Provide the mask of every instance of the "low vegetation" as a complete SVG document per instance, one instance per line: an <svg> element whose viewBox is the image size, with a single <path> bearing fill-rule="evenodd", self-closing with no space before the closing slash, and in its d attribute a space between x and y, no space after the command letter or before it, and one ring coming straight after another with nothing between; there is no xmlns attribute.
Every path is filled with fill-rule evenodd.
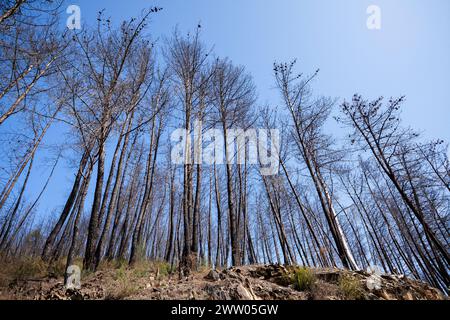
<svg viewBox="0 0 450 320"><path fill-rule="evenodd" d="M347 274L344 274L340 276L338 285L339 289L340 292L343 298L347 300L360 300L364 298L364 292L365 292L360 280L352 276Z"/></svg>
<svg viewBox="0 0 450 320"><path fill-rule="evenodd" d="M309 292L313 291L317 281L317 279L312 269L307 267L301 266L303 267L292 267L288 269L278 278L277 278L276 282L284 286L290 286L298 291L309 291Z"/></svg>
<svg viewBox="0 0 450 320"><path fill-rule="evenodd" d="M117 300L128 299L211 299L215 300L222 299L313 300L399 299L403 300L420 299L440 300L445 297L437 290L424 283L397 276L383 278L383 286L378 290L371 290L362 284L371 276L369 274L345 270L296 267L286 267L279 265L251 265L215 270L196 271L187 279L179 279L179 272L169 271L167 265L158 261L142 261L130 267L119 261L101 264L98 271L82 274L81 289L67 289L63 283L63 277L49 277L42 261L28 261L19 268L22 279L25 273L34 277L19 281L9 281L0 286L0 299L60 299L64 300L99 299ZM9 280L17 276L10 267Z"/></svg>

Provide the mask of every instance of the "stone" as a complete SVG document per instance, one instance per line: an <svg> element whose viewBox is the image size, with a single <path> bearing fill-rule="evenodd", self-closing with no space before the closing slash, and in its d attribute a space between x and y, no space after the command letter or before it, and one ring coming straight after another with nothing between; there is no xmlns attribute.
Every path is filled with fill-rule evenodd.
<svg viewBox="0 0 450 320"><path fill-rule="evenodd" d="M236 288L236 292L239 300L255 300L254 297L249 290L246 289L243 285L239 284Z"/></svg>
<svg viewBox="0 0 450 320"><path fill-rule="evenodd" d="M218 281L220 280L220 276L218 272L215 270L211 270L207 275L205 278L205 279L213 281Z"/></svg>

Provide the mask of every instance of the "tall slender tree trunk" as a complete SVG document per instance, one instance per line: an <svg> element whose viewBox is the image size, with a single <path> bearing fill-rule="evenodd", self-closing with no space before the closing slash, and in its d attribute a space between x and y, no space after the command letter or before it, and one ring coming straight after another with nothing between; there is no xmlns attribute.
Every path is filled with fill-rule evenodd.
<svg viewBox="0 0 450 320"><path fill-rule="evenodd" d="M100 231L99 220L99 213L101 202L103 187L104 175L105 153L105 146L104 135L102 132L99 144L97 167L97 174L96 183L93 202L88 230L88 234L83 265L84 269L91 271L96 271L95 252L97 243L99 236Z"/></svg>
<svg viewBox="0 0 450 320"><path fill-rule="evenodd" d="M67 199L63 209L57 222L48 236L43 249L42 258L45 262L51 259L50 254L53 247L55 243L57 237L66 221L69 214L74 204L76 197L78 193L83 174L89 157L89 151L85 151L81 159L75 179L70 193Z"/></svg>

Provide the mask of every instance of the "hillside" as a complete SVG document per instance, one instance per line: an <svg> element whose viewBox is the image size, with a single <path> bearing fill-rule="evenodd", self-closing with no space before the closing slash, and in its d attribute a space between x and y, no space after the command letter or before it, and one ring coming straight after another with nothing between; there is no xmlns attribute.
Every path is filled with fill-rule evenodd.
<svg viewBox="0 0 450 320"><path fill-rule="evenodd" d="M164 299L199 300L359 300L439 300L446 299L441 292L425 283L413 280L401 275L382 275L378 277L363 271L354 272L340 269L306 269L276 265L253 265L251 266L234 267L220 271L208 270L199 271L187 278L179 279L178 275L168 274L160 267L146 269L142 268L130 269L107 269L83 276L81 290L69 290L64 288L62 278L48 276L38 279L25 279L12 281L0 290L1 299L68 300L95 299L133 299L156 300ZM373 279L379 285L373 285Z"/></svg>

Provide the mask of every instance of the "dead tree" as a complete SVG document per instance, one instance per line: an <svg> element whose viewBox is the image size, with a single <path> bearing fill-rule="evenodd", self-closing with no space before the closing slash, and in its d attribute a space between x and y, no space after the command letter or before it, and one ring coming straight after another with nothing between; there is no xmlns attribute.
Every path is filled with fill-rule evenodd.
<svg viewBox="0 0 450 320"><path fill-rule="evenodd" d="M310 176L315 188L317 196L337 248L339 257L344 267L354 269L359 269L353 256L335 211L329 188L323 176L320 152L327 148L330 142L327 139L321 132L321 127L328 115L331 106L330 102L324 99L320 99L316 101L311 101L308 85L311 80L316 76L317 72L311 77L303 80L302 76L294 73L295 61L288 64L275 64L274 69L276 82L281 94L284 103L291 118L292 124L292 135L297 146L298 150Z"/></svg>
<svg viewBox="0 0 450 320"><path fill-rule="evenodd" d="M239 241L239 235L237 221L237 209L234 203L238 201L238 197L233 190L233 168L232 159L235 157L234 142L235 137L231 137L229 133L232 128L241 124L241 127L245 127L245 122L249 115L249 111L255 100L255 88L251 76L245 72L245 68L234 66L230 61L226 60L217 59L214 66L214 73L211 79L212 83L212 98L217 121L221 126L224 139L223 142L225 151L227 198L229 225L229 234L231 242L232 264L237 266L242 262Z"/></svg>
<svg viewBox="0 0 450 320"><path fill-rule="evenodd" d="M166 47L165 55L168 64L172 70L174 86L181 105L184 127L189 134L191 132L193 120L197 103L196 99L196 95L201 87L201 76L204 68L207 62L208 56L200 39L199 27L194 34L181 37L176 31ZM180 262L180 275L189 275L191 269L196 266L196 254L192 254L192 233L194 229L193 220L193 168L191 156L191 146L189 139L185 139L184 154L183 189L183 228L184 240L182 258Z"/></svg>
<svg viewBox="0 0 450 320"><path fill-rule="evenodd" d="M434 192L434 187L427 183L427 174L423 174L422 160L413 141L418 138L418 134L409 129L402 128L400 124L399 110L404 98L390 99L387 106L383 106L381 98L371 102L367 102L356 94L350 103L345 102L342 106L344 117L341 121L355 130L352 137L354 143L358 143L369 150L391 186L406 207L414 216L413 225L418 223L422 229L429 246L430 253L435 257L431 260L437 264L436 268L446 286L449 282L448 268L450 263L450 257L444 241L437 232L440 221L435 219L437 206L429 201L430 192Z"/></svg>
<svg viewBox="0 0 450 320"><path fill-rule="evenodd" d="M48 87L52 86L50 78L57 68L61 66L61 59L67 46L67 42L63 34L58 31L58 10L61 1L47 1L37 0L21 1L3 1L0 5L0 54L2 58L0 62L0 126L12 116L26 112L34 112L44 114L45 110L33 110L28 108L26 101L30 99L36 100L47 94ZM51 113L45 116L52 117Z"/></svg>

